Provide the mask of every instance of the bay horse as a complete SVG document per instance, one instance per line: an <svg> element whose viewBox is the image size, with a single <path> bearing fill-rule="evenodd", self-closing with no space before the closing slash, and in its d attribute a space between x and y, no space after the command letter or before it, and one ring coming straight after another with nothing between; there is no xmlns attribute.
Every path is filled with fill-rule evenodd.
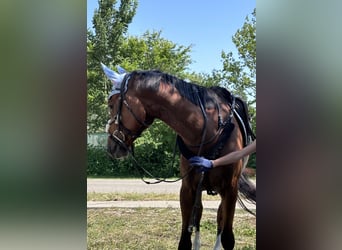
<svg viewBox="0 0 342 250"><path fill-rule="evenodd" d="M102 64L103 69L106 75L113 83L113 88L108 99L108 105L110 112L110 119L105 127L108 134L107 149L110 156L114 158L126 157L131 152L134 140L157 119L161 120L174 130L177 134L178 144L181 152L180 163L180 173L182 177L182 183L180 191L180 203L182 218L182 229L178 249L183 250L190 250L192 246L191 236L193 227L195 226L194 249L200 249L200 222L203 208L200 193L204 190L211 194L218 193L221 199L217 214L217 237L214 250L221 249L221 243L224 249L233 249L235 244L233 229L233 220L239 187L248 198L256 201L256 188L244 178L240 178L243 167L244 161L240 160L233 164L212 169L206 172L200 172L188 164L188 158L195 155L200 155L210 159L214 159L233 151L240 149L249 143L250 139L249 127L246 121L247 106L223 88L219 87L206 88L183 80L171 75L158 71L134 71L127 74L121 67L118 74ZM235 110L244 110L240 114Z"/></svg>

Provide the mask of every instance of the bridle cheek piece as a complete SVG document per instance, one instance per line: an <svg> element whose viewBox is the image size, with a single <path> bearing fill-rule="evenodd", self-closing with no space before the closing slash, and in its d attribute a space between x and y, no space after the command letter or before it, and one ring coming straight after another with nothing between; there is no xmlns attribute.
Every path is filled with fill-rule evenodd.
<svg viewBox="0 0 342 250"><path fill-rule="evenodd" d="M142 122L136 115L126 101L124 99L124 103L129 111L135 119L141 126L141 129L136 132L134 132L128 129L123 125L121 121L121 117L120 112L121 114L121 109L118 110L118 112L113 118L109 119L106 125L105 130L109 135L112 138L121 145L125 144L126 136L129 136L133 139L135 139L140 135L144 128L148 127L149 125L144 121ZM112 133L109 131L111 123L112 124L118 125L118 128ZM128 134L126 135L125 135L123 131L124 131Z"/></svg>
<svg viewBox="0 0 342 250"><path fill-rule="evenodd" d="M130 78L130 76L128 76L125 82L125 84L121 86L120 92L119 103L117 113L114 117L108 120L106 127L106 132L114 139L120 144L125 144L125 140L127 136L131 137L133 140L137 138L145 128L147 128L150 124L145 121L141 120L133 111L133 110L129 105L125 97L125 93L127 90L128 81ZM141 126L141 128L137 131L130 131L132 130L126 128L122 122L121 119L121 114L123 105L123 103L129 112L133 117ZM112 133L110 133L109 128L112 123L114 123L119 127Z"/></svg>
<svg viewBox="0 0 342 250"><path fill-rule="evenodd" d="M115 130L111 135L111 136L121 143L124 143L125 141L125 136L123 132L118 130Z"/></svg>
<svg viewBox="0 0 342 250"><path fill-rule="evenodd" d="M126 139L125 135L122 131L117 129L112 133L110 133L109 129L111 124L114 123L118 125L119 123L118 119L118 115L117 115L113 118L108 120L108 121L105 128L106 133L107 133L116 140L120 142L120 143L124 143L125 139Z"/></svg>

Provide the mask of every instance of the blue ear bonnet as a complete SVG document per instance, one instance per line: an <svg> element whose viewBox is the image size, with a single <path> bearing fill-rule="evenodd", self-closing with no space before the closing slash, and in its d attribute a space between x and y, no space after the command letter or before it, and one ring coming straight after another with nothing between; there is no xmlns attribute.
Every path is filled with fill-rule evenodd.
<svg viewBox="0 0 342 250"><path fill-rule="evenodd" d="M108 99L115 94L121 93L120 92L122 82L126 74L126 72L122 67L118 66L117 67L118 73L112 70L102 63L101 64L102 68L104 72L108 79L112 82L113 86L111 91L108 97Z"/></svg>

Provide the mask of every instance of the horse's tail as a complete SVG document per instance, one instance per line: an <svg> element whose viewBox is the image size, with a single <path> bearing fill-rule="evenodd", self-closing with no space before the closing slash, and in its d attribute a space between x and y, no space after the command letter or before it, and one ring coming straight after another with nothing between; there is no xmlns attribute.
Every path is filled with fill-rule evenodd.
<svg viewBox="0 0 342 250"><path fill-rule="evenodd" d="M256 204L256 188L255 184L250 181L246 176L244 173L242 173L239 179L239 190L238 201L241 206L248 212L254 215L255 215L255 213L249 209L247 207L244 203L246 201L253 204Z"/></svg>

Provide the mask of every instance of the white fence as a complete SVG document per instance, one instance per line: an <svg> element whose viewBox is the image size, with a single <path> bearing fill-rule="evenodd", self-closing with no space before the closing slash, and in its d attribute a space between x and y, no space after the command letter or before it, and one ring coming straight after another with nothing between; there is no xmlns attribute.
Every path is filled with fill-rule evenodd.
<svg viewBox="0 0 342 250"><path fill-rule="evenodd" d="M108 135L105 133L95 133L91 134L87 134L87 142L89 145L96 146L106 147Z"/></svg>

